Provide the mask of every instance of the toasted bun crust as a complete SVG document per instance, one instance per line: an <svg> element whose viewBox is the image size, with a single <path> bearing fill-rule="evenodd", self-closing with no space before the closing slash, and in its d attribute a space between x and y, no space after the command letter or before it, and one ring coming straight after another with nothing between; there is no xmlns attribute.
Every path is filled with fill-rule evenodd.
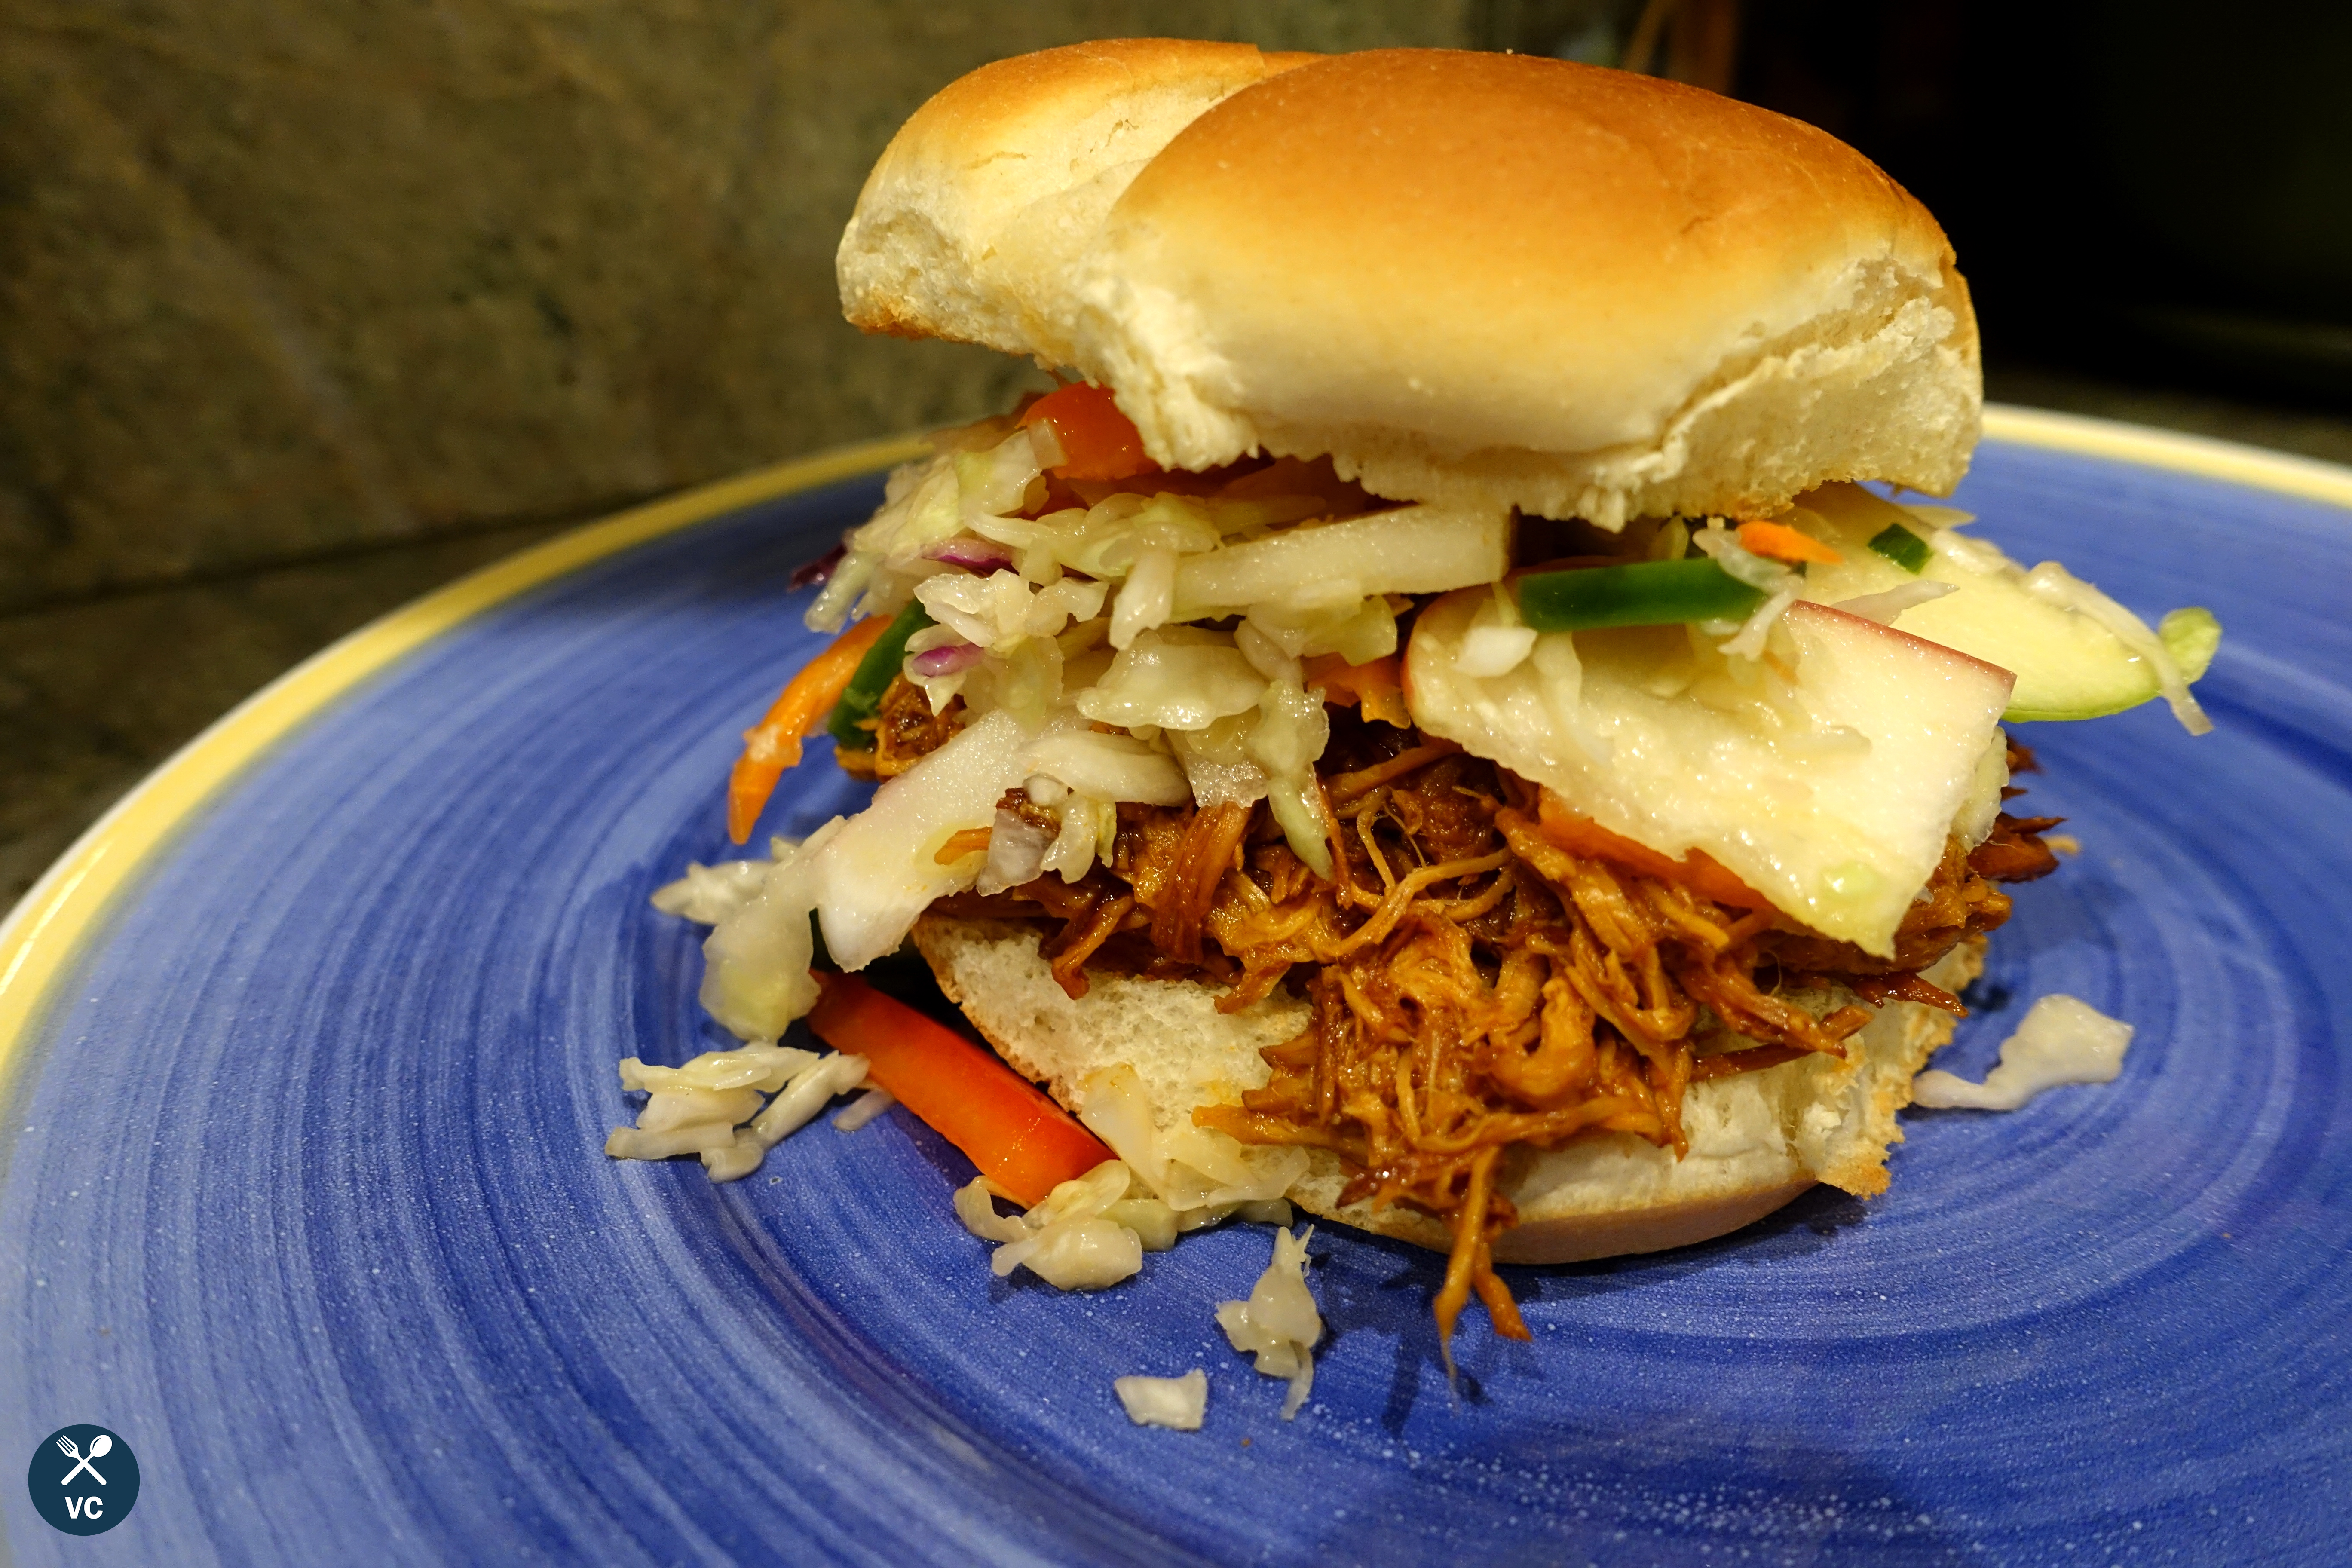
<svg viewBox="0 0 2352 1568"><path fill-rule="evenodd" d="M1543 1264L1656 1251L1709 1239L1752 1223L1822 1181L1864 1197L1885 1191L1887 1148L1903 1140L1895 1115L1909 1100L1911 1079L1952 1033L1948 1016L1915 1004L1892 1003L1855 1038L1861 1047L1844 1063L1819 1057L1692 1086L1684 1107L1691 1151L1683 1160L1632 1135L1599 1134L1525 1159L1503 1184L1522 1218L1496 1248L1502 1261ZM1258 1051L1295 1037L1307 1021L1307 1005L1282 993L1238 1014L1218 1013L1216 987L1097 973L1084 1001L1068 999L1038 953L1035 932L995 922L925 916L914 938L947 994L1016 1070L1045 1084L1065 1106L1084 1116L1086 1079L1101 1068L1125 1063L1142 1079L1161 1131L1189 1121L1196 1106L1231 1102L1271 1076ZM1325 1218L1444 1251L1451 1238L1439 1222L1410 1210L1337 1203L1346 1178L1336 1158L1318 1151L1307 1175L1291 1187L1292 1201ZM1927 973L1955 991L1979 971L1981 951L1963 946Z"/></svg>
<svg viewBox="0 0 2352 1568"><path fill-rule="evenodd" d="M1640 513L1764 511L1829 479L1881 478L1941 494L1960 478L1978 432L1980 382L1973 311L1942 232L1920 205L1854 151L1802 123L1682 85L1556 60L1456 51L1386 50L1315 59L1139 40L1024 57L963 78L916 114L873 172L839 252L845 309L861 327L986 342L1108 384L1163 464L1202 468L1253 452L1326 454L1380 494L1584 516L1611 527Z"/></svg>

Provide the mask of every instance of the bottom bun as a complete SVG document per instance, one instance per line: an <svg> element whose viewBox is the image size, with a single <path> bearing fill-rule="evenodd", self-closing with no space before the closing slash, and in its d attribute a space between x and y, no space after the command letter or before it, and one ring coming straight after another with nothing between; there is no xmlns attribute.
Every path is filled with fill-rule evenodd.
<svg viewBox="0 0 2352 1568"><path fill-rule="evenodd" d="M1658 1251L1717 1237L1758 1220L1821 1182L1864 1197L1885 1190L1887 1148L1903 1138L1895 1116L1909 1101L1912 1078L1953 1032L1949 1016L1915 1003L1891 1002L1850 1043L1846 1060L1820 1056L1692 1085L1682 1112L1690 1150L1683 1159L1630 1134L1589 1134L1554 1151L1515 1151L1501 1185L1521 1219L1496 1242L1497 1260L1537 1265ZM1232 1102L1271 1077L1259 1050L1294 1038L1308 1023L1308 1004L1282 993L1232 1015L1216 1010L1223 987L1090 973L1087 997L1071 1000L1051 976L1034 930L994 921L925 917L914 939L947 995L1016 1070L1037 1081L1084 1119L1088 1079L1117 1065L1136 1069L1160 1131L1189 1124L1197 1106ZM1327 1219L1444 1251L1452 1239L1441 1221L1412 1208L1337 1201L1349 1177L1335 1155L1318 1149L1288 1193L1296 1205ZM1982 942L1962 945L1925 975L1955 993L1980 971ZM1244 1159L1265 1159L1279 1152L1244 1147Z"/></svg>

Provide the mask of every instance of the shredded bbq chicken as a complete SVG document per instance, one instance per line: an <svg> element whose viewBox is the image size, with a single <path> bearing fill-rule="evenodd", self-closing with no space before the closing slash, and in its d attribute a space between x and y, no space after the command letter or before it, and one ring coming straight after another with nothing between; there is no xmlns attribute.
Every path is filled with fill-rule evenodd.
<svg viewBox="0 0 2352 1568"><path fill-rule="evenodd" d="M1202 1109L1194 1120L1247 1142L1318 1147L1336 1153L1350 1177L1342 1200L1404 1204L1440 1218L1454 1238L1434 1314L1444 1340L1475 1292L1504 1336L1528 1332L1491 1259L1494 1241L1517 1217L1503 1193L1514 1160L1595 1131L1627 1133L1684 1154L1683 1097L1693 1081L1771 1067L1815 1052L1841 1057L1873 1009L1852 1002L1816 1015L1791 994L1847 994L1873 1005L1899 998L1964 1013L1958 1000L1917 975L1958 942L2001 925L2011 902L1991 882L2045 875L2055 859L2035 836L2055 820L2002 817L1991 838L1970 853L1955 843L1898 933L1891 962L1796 927L1773 910L1718 903L1677 880L1562 847L1535 786L1454 746L1339 711L1320 771L1336 880L1319 879L1292 852L1266 807L1122 807L1112 858L1073 886L1052 875L993 897L957 896L940 910L1034 922L1055 979L1074 999L1087 994L1088 968L1226 984L1220 1008L1239 1011L1288 983L1312 1004L1311 1026L1265 1055L1273 1077L1238 1104Z"/></svg>
<svg viewBox="0 0 2352 1568"><path fill-rule="evenodd" d="M923 756L945 744L961 728L965 717L961 698L950 699L943 711L934 716L921 688L900 675L886 688L875 718L859 724L873 733L875 744L868 750L837 749L835 757L845 770L863 778L887 779L908 771Z"/></svg>

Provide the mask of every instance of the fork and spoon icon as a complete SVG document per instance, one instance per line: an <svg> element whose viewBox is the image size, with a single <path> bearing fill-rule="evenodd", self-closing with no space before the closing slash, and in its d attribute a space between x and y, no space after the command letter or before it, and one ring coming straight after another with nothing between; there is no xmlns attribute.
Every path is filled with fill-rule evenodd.
<svg viewBox="0 0 2352 1568"><path fill-rule="evenodd" d="M101 1431L91 1441L89 1455L83 1455L72 1439L63 1435L58 1436L56 1442L59 1451L78 1462L66 1475L60 1485L70 1486L77 1475L86 1469L101 1485L107 1484L105 1477L96 1469L92 1461L105 1457L111 1451L113 1441L111 1436Z"/></svg>

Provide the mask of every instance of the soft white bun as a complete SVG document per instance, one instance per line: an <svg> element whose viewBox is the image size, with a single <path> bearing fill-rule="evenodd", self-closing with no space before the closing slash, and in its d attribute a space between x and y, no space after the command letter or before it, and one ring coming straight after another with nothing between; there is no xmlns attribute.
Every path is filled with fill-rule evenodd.
<svg viewBox="0 0 2352 1568"><path fill-rule="evenodd" d="M1679 84L1549 59L1466 52L1394 49L1318 58L1159 39L1051 50L984 68L943 90L908 122L870 176L838 254L845 313L862 328L984 342L1108 384L1161 463L1205 468L1255 451L1333 458L1379 494L1582 516L1612 527L1634 514L1768 511L1821 481L1870 477L1943 494L1961 477L1979 430L1980 379L1974 317L1944 235L1921 205L1853 149L1802 123Z"/></svg>
<svg viewBox="0 0 2352 1568"><path fill-rule="evenodd" d="M1076 45L997 61L962 77L934 96L899 131L869 174L837 252L838 282L848 320L869 331L961 339L1035 357L1049 366L1076 365L1078 352L1070 337L1072 271L1126 186L1175 135L1223 99L1276 72L1320 58L1306 54L1268 55L1249 45L1144 38Z"/></svg>
<svg viewBox="0 0 2352 1568"><path fill-rule="evenodd" d="M1822 1056L1693 1086L1684 1111L1691 1149L1684 1159L1627 1134L1598 1134L1525 1159L1503 1184L1522 1218L1496 1247L1504 1262L1552 1263L1661 1250L1723 1236L1773 1211L1821 1181L1864 1197L1885 1191L1887 1147L1903 1140L1895 1114L1909 1101L1911 1079L1952 1033L1949 1016L1911 1003L1893 1003L1860 1034L1846 1063ZM1196 1106L1231 1102L1271 1076L1258 1051L1295 1037L1307 1023L1307 1005L1282 993L1236 1015L1217 1012L1217 987L1092 973L1088 996L1074 1003L1051 977L1033 931L1002 923L928 916L916 926L915 941L948 995L1009 1063L1081 1113L1085 1080L1105 1067L1130 1065L1143 1082L1160 1131L1188 1122ZM1451 1238L1439 1222L1412 1210L1337 1203L1346 1178L1336 1158L1321 1151L1289 1196L1311 1214L1444 1251ZM1927 974L1955 991L1978 972L1981 950L1963 946Z"/></svg>

